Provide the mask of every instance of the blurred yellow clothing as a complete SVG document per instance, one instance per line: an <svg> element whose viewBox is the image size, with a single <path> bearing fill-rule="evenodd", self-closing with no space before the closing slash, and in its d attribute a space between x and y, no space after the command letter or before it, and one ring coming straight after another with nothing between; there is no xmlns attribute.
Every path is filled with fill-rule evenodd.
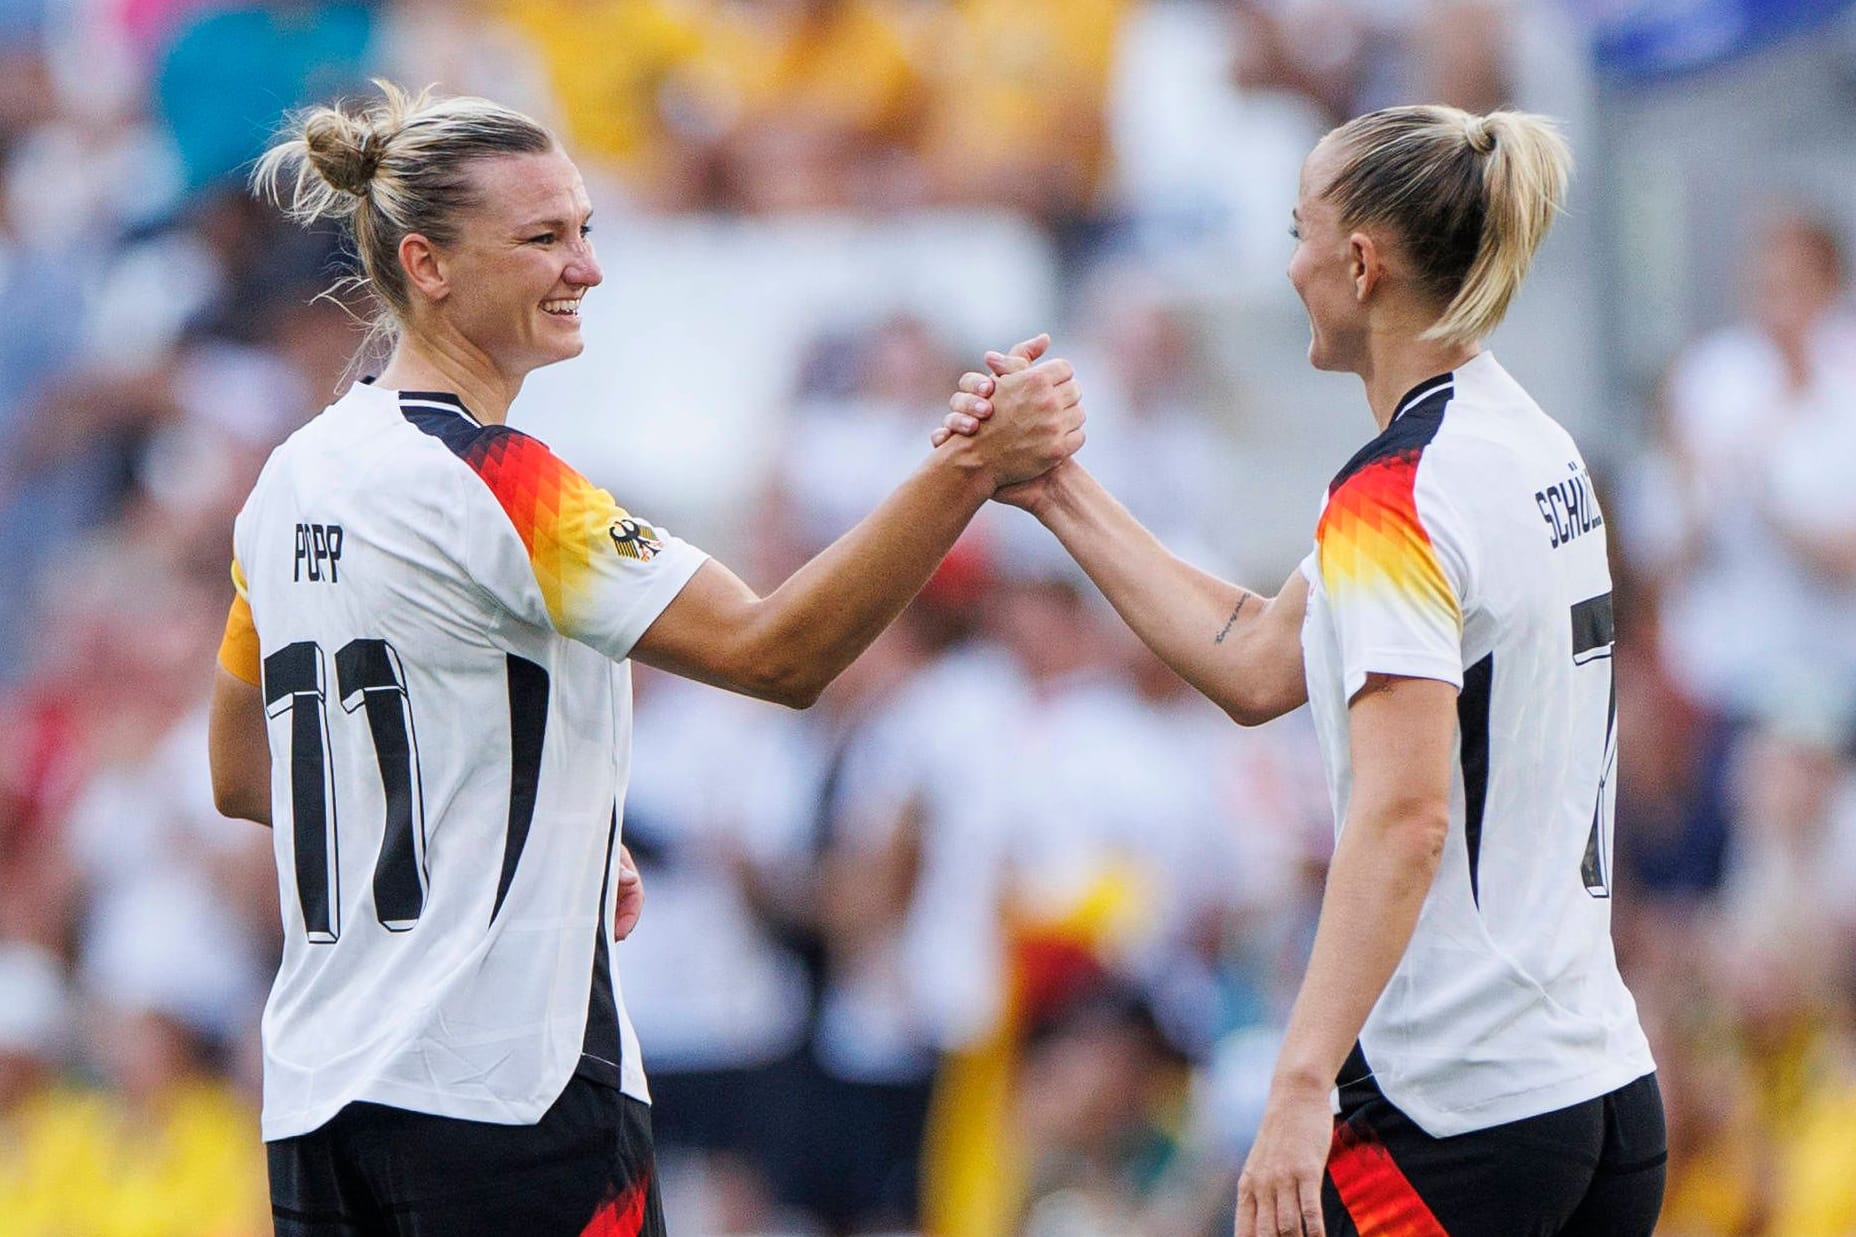
<svg viewBox="0 0 1856 1237"><path fill-rule="evenodd" d="M1004 915L1009 970L1008 997L998 1027L981 1041L948 1055L937 1078L925 1136L923 1160L922 1229L935 1237L1009 1237L1025 1206L1030 1174L1013 1127L1013 1104L1027 1004L1033 995L1038 955L1080 955L1101 959L1117 957L1151 925L1154 888L1150 876L1133 863L1111 860L1079 886L1027 898L1022 890Z"/></svg>
<svg viewBox="0 0 1856 1237"><path fill-rule="evenodd" d="M790 124L873 138L901 138L919 87L896 6L876 0L843 0L821 18L799 16L801 6L755 3L724 3L716 6L706 27L702 54L693 67L698 96L718 128L729 131L765 123Z"/></svg>
<svg viewBox="0 0 1856 1237"><path fill-rule="evenodd" d="M531 41L546 67L575 153L607 157L634 171L646 171L662 154L667 137L662 117L666 87L702 47L701 26L712 0L502 0L502 17Z"/></svg>
<svg viewBox="0 0 1856 1237"><path fill-rule="evenodd" d="M921 54L931 69L933 96L923 144L931 163L945 180L968 180L968 196L984 197L986 184L1000 169L1042 162L1048 192L1078 207L1087 203L1101 173L1105 149L1103 114L1121 24L1132 0L957 0L923 30Z"/></svg>
<svg viewBox="0 0 1856 1237"><path fill-rule="evenodd" d="M1856 1232L1856 1143L1850 1132L1851 1112L1856 1109L1856 1083L1846 1079L1839 1084L1824 1085L1797 1117L1780 1147L1774 1215L1769 1231L1787 1237L1849 1237Z"/></svg>
<svg viewBox="0 0 1856 1237"><path fill-rule="evenodd" d="M1760 1207L1758 1195L1759 1145L1749 1131L1742 1131L1748 1136L1727 1138L1683 1159L1671 1158L1664 1201L1656 1231L1669 1237L1740 1237L1754 1230Z"/></svg>
<svg viewBox="0 0 1856 1237"><path fill-rule="evenodd" d="M270 1231L265 1157L255 1112L227 1086L202 1080L174 1088L151 1117L131 1114L110 1093L53 1087L0 1119L0 1237L245 1237Z"/></svg>

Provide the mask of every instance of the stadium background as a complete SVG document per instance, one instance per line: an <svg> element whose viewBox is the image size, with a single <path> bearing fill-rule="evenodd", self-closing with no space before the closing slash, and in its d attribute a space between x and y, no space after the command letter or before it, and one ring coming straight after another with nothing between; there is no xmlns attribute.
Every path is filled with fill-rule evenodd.
<svg viewBox="0 0 1856 1237"><path fill-rule="evenodd" d="M0 0L0 899L0 1235L231 1235L268 1231L256 1120L256 1022L278 935L268 836L211 810L201 712L225 601L230 520L270 446L320 407L348 373L357 335L340 308L311 298L338 273L327 237L304 237L241 195L238 176L286 106L362 89L370 74L494 96L556 123L590 179L607 282L586 303L587 356L533 377L513 417L618 495L768 585L869 508L917 458L954 377L982 349L1049 327L1082 372L1092 418L1086 458L1174 547L1252 584L1273 587L1302 553L1324 481L1369 430L1356 385L1305 368L1305 321L1281 273L1298 160L1335 120L1386 102L1508 103L1563 116L1582 165L1571 203L1494 349L1583 443L1601 476L1619 581L1623 764L1617 834L1616 940L1660 1059L1671 1126L1670 1237L1856 1234L1856 763L1856 312L1837 250L1856 230L1856 10L1825 0L493 0L232 4L195 0ZM659 1094L672 1230L688 1235L907 1227L855 1198L900 1196L920 1163L925 1230L952 1237L1219 1233L1312 928L1331 826L1303 719L1240 732L1142 653L1029 521L990 511L904 621L809 714L790 714L641 673L628 837L647 871L648 910L620 965ZM924 1155L905 1150L925 1110Z"/></svg>

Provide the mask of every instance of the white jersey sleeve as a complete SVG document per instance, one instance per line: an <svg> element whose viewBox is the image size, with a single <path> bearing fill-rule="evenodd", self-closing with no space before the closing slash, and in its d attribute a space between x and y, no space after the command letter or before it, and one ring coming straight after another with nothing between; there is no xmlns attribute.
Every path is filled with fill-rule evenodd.
<svg viewBox="0 0 1856 1237"><path fill-rule="evenodd" d="M1463 683L1462 635L1473 575L1473 540L1460 517L1427 476L1420 449L1400 449L1393 432L1381 438L1378 452L1353 462L1333 486L1318 525L1312 563L1326 591L1335 624L1347 697L1353 697L1372 673L1443 680L1460 688Z"/></svg>
<svg viewBox="0 0 1856 1237"><path fill-rule="evenodd" d="M449 413L408 411L409 420L443 440L477 474L507 519L490 516L486 504L468 502L462 564L469 577L504 611L525 623L548 627L615 660L625 659L636 642L707 558L702 552L621 508L608 491L594 485L539 441L505 425L478 426Z"/></svg>

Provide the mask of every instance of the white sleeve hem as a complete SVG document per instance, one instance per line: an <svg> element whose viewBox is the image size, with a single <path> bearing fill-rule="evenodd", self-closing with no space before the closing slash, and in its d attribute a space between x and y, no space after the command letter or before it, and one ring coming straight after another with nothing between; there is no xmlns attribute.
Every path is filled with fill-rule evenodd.
<svg viewBox="0 0 1856 1237"><path fill-rule="evenodd" d="M1346 699L1350 701L1364 685L1368 676L1375 673L1403 677L1431 679L1448 683L1460 689L1463 684L1463 670L1459 659L1442 657L1426 651L1381 649L1367 651L1357 659L1358 663L1347 667L1344 684Z"/></svg>
<svg viewBox="0 0 1856 1237"><path fill-rule="evenodd" d="M635 597L622 620L609 635L594 647L614 661L626 660L636 643L680 593L710 556L686 543L677 542L665 549L663 557L675 556L671 563L654 565L651 586Z"/></svg>

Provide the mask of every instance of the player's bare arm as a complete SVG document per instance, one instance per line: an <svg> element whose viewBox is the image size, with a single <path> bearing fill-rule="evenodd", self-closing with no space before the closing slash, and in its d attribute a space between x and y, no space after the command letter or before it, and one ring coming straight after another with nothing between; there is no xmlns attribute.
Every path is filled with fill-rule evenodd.
<svg viewBox="0 0 1856 1237"><path fill-rule="evenodd" d="M706 683L796 707L805 707L887 627L922 587L981 505L1002 488L1041 475L1082 446L1084 414L1070 364L1051 358L999 382L998 413L986 433L944 443L869 516L764 598L718 562L708 561L637 643L632 654L637 660Z"/></svg>
<svg viewBox="0 0 1856 1237"><path fill-rule="evenodd" d="M1306 702L1300 634L1308 583L1297 571L1270 597L1215 577L1172 554L1074 458L1045 474L1000 493L999 500L1024 508L1049 527L1135 633L1178 674L1243 725L1262 724ZM933 435L937 444L977 432L993 416L997 385L1026 363L1022 344L1008 355L986 354L993 374L963 374L944 423Z"/></svg>
<svg viewBox="0 0 1856 1237"><path fill-rule="evenodd" d="M261 687L237 677L222 666L216 668L209 710L209 757L215 805L223 815L249 820L267 826L271 825L271 761Z"/></svg>
<svg viewBox="0 0 1856 1237"><path fill-rule="evenodd" d="M1311 960L1288 1023L1259 1135L1240 1178L1236 1231L1239 1237L1303 1230L1318 1237L1323 1231L1319 1194L1333 1128L1328 1096L1349 1052L1410 942L1439 863L1449 829L1449 795L1457 729L1457 687L1444 681L1371 674L1349 706L1350 754L1354 779L1349 811L1332 860Z"/></svg>
<svg viewBox="0 0 1856 1237"><path fill-rule="evenodd" d="M1179 675L1243 725L1262 724L1299 706L1307 700L1300 636L1308 583L1298 570L1271 597L1220 579L1173 555L1082 466L1070 460L1039 485L1039 494L1028 507L1057 537L1136 634Z"/></svg>

